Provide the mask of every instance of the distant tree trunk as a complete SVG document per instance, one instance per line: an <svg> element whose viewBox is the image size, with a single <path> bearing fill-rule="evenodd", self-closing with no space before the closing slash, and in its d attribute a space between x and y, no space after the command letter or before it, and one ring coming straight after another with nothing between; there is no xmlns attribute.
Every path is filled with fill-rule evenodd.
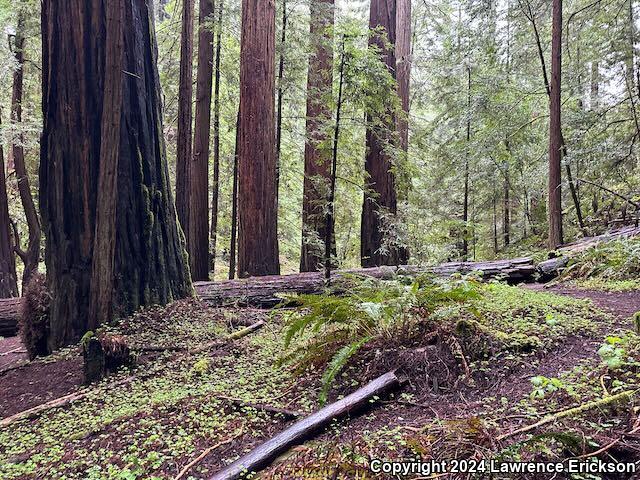
<svg viewBox="0 0 640 480"><path fill-rule="evenodd" d="M599 85L600 81L599 68L599 62L593 61L591 64L591 70L590 93L590 109L593 110L597 109L599 106Z"/></svg>
<svg viewBox="0 0 640 480"><path fill-rule="evenodd" d="M509 163L505 161L504 180L504 212L503 223L503 241L505 247L510 245L510 224L511 220L510 205L510 190L509 167Z"/></svg>
<svg viewBox="0 0 640 480"><path fill-rule="evenodd" d="M99 180L102 156L113 155L102 142L114 136L104 134L108 127L105 123L116 118L115 112L103 111L103 100L109 90L106 71L108 37L104 11L109 11L104 0L44 0L42 6L43 74L43 130L40 161L40 204L46 240L45 254L48 288L52 295L49 317L50 327L48 346L50 350L77 340L90 326L89 300L92 289L91 270L96 227ZM151 7L145 0L122 0L124 5L122 91L117 177L113 295L114 315L124 316L144 305L163 304L192 294L186 251L176 220L163 139L160 86L156 63L157 55ZM67 12L78 12L79 17L70 16Z"/></svg>
<svg viewBox="0 0 640 480"><path fill-rule="evenodd" d="M562 32L562 0L553 0L552 11L552 48L551 55L552 61L551 70L550 93L549 173L548 184L548 216L549 230L548 245L550 249L554 249L563 243L561 195L561 159L562 155L561 110L561 54Z"/></svg>
<svg viewBox="0 0 640 480"><path fill-rule="evenodd" d="M93 243L89 314L88 321L88 329L94 330L99 326L111 320L113 311L114 257L116 238L116 215L118 188L117 181L123 93L123 36L124 0L109 0L105 5L106 27L104 51L104 83L102 99L102 113L98 170L98 187L96 196L95 229Z"/></svg>
<svg viewBox="0 0 640 480"><path fill-rule="evenodd" d="M337 164L340 127L341 111L343 100L343 90L345 66L345 39L343 38L342 43L339 73L338 94L334 132L332 146L332 157L330 175L330 185L327 203L326 223L324 230L325 235L324 240L325 249L324 252L324 259L325 279L328 286L331 276L332 257L335 253L334 225Z"/></svg>
<svg viewBox="0 0 640 480"><path fill-rule="evenodd" d="M397 127L394 112L385 112L389 118L381 128L373 128L372 112L367 114L366 150L365 170L367 174L361 221L361 263L363 267L398 264L399 258L397 244L386 244L385 240L384 216L395 216L397 212L397 203L396 182L387 148L388 143L393 142L393 132ZM396 0L371 0L369 26L371 31L383 29L390 44L394 46L396 38ZM389 47L383 36L375 32L370 36L369 45L379 48L381 59L395 78L396 61L394 47Z"/></svg>
<svg viewBox="0 0 640 480"><path fill-rule="evenodd" d="M192 159L192 108L193 86L193 75L192 71L193 53L194 5L194 0L183 0L179 81L178 108L176 173L176 207L178 219L185 237L188 250L192 247L189 238L189 213L191 188L190 183L191 177L189 173Z"/></svg>
<svg viewBox="0 0 640 480"><path fill-rule="evenodd" d="M236 121L236 128L233 171L232 203L231 222L230 255L229 270L229 279L234 279L236 271L237 234L238 212L238 174L239 152L239 112Z"/></svg>
<svg viewBox="0 0 640 480"><path fill-rule="evenodd" d="M219 0L216 42L215 61L214 111L214 160L212 189L210 238L211 262L210 268L213 275L215 275L216 250L219 203L219 182L220 160L220 91L221 75L220 71L221 55L222 24L223 22L223 0ZM234 161L234 173L235 171L235 159Z"/></svg>
<svg viewBox="0 0 640 480"><path fill-rule="evenodd" d="M498 233L497 206L497 196L496 192L495 183L494 184L492 197L493 217L492 227L493 235L493 246L494 254L498 254L499 250Z"/></svg>
<svg viewBox="0 0 640 480"><path fill-rule="evenodd" d="M23 288L34 273L38 271L40 252L41 227L31 190L25 162L22 133L17 133L17 141L13 141L12 151L19 192L27 223L29 236L27 249L21 257L24 263L24 269L22 279ZM16 63L16 68L13 75L13 82L11 112L11 124L18 126L22 121L22 110L24 67L24 14L20 10L13 45L13 52Z"/></svg>
<svg viewBox="0 0 640 480"><path fill-rule="evenodd" d="M323 263L324 254L321 242L327 237L325 217L325 205L331 178L331 149L329 145L330 133L328 123L332 117L331 106L333 75L333 54L331 29L334 19L334 0L313 0L310 5L311 10L310 37L312 44L312 52L309 58L307 86L306 128L302 220L302 238L300 268L300 272L317 271ZM333 239L333 233L328 234Z"/></svg>
<svg viewBox="0 0 640 480"><path fill-rule="evenodd" d="M211 113L213 62L214 51L213 42L214 33L206 23L211 20L214 13L214 0L199 0L198 56L196 95L196 105L193 150L193 159L189 171L189 182L190 186L189 199L190 206L188 223L190 230L188 237L190 244L190 264L192 279L197 281L209 279L209 233L208 210L208 189Z"/></svg>
<svg viewBox="0 0 640 480"><path fill-rule="evenodd" d="M396 0L396 35L395 52L397 64L396 71L396 77L398 85L398 93L403 114L398 116L398 129L401 149L406 157L408 153L408 147L410 96L411 54L411 10L411 0ZM407 202L410 186L410 178L403 174L403 181L398 193L400 202ZM398 263L407 264L409 260L409 251L408 246L404 245L398 248Z"/></svg>
<svg viewBox="0 0 640 480"><path fill-rule="evenodd" d="M275 55L275 6L273 0L242 0L242 25L240 67L239 175L239 191L238 272L240 277L280 274L277 232L276 166L274 101L275 85L274 65Z"/></svg>
<svg viewBox="0 0 640 480"><path fill-rule="evenodd" d="M276 129L276 207L278 204L280 177L280 161L281 151L282 129L283 86L283 82L285 63L285 55L286 37L288 17L287 16L287 5L286 0L282 0L282 19L280 45L280 50L278 66L277 91Z"/></svg>
<svg viewBox="0 0 640 480"><path fill-rule="evenodd" d="M472 75L470 66L468 64L466 69L467 75L467 110L466 133L466 151L464 167L463 198L463 218L462 218L464 227L463 231L462 248L462 258L465 262L468 258L468 239L469 231L468 227L469 215L469 192L470 168L469 163L471 131L471 95Z"/></svg>
<svg viewBox="0 0 640 480"><path fill-rule="evenodd" d="M17 280L15 261L15 255L11 235L11 220L9 216L7 191L6 184L6 175L3 144L0 141L0 298L16 297L18 295ZM0 127L2 123L1 113L0 109Z"/></svg>

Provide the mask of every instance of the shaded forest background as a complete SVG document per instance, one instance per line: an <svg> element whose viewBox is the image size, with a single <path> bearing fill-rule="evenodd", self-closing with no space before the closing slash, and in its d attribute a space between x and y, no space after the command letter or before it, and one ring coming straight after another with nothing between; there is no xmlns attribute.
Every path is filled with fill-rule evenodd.
<svg viewBox="0 0 640 480"><path fill-rule="evenodd" d="M545 245L547 233L546 202L549 136L549 108L544 69L550 70L551 2L522 0L476 1L457 2L431 1L413 2L411 22L411 75L408 155L399 148L392 152L400 190L409 194L398 206L399 215L384 225L387 240L408 248L412 263L463 258L466 242L469 260L509 256ZM638 146L640 131L637 108L640 100L636 1L564 1L562 103L562 132L567 148L562 167L565 238L597 233L614 224L633 222L639 201ZM369 2L336 2L334 44L334 92L330 107L335 110L342 47L345 53L344 98L337 164L336 209L336 257L342 267L360 265L360 219L365 178L364 171L366 113L387 101L394 83L375 54L367 51ZM10 215L15 222L22 250L27 250L29 233L17 183L16 146L23 148L32 193L37 204L42 61L38 2L1 2L0 22L4 27L4 41L0 43L0 76L1 136L5 156ZM299 270L302 223L301 219L308 63L311 53L308 2L288 0L276 4L276 103L281 95L281 129L279 153L278 232L281 273ZM219 188L215 278L227 278L230 248L235 134L239 98L240 2L216 2L216 10L203 25L217 38L220 32L219 81ZM175 186L179 92L182 2L160 0L154 5L164 111L164 129L172 181ZM15 42L24 36L22 118L11 115L14 75L20 67ZM198 17L194 10L193 103L195 99ZM214 138L211 134L210 173L214 167ZM467 219L465 223L465 178L468 172ZM571 191L566 168L571 170L575 196ZM207 195L211 211L212 190Z"/></svg>

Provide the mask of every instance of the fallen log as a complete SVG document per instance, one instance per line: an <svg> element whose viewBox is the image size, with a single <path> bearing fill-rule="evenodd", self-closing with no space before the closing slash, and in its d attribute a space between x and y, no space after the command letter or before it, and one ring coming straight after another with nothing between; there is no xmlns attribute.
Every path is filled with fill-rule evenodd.
<svg viewBox="0 0 640 480"><path fill-rule="evenodd" d="M9 298L0 300L0 337L8 337L17 335L17 323L20 313L22 299L18 297L19 298Z"/></svg>
<svg viewBox="0 0 640 480"><path fill-rule="evenodd" d="M335 419L357 411L368 404L371 398L382 395L399 386L399 380L393 371L381 376L341 400L325 407L313 414L301 420L253 450L210 478L210 480L235 480L250 472L256 472L267 466L279 455L291 447L300 443L310 437Z"/></svg>
<svg viewBox="0 0 640 480"><path fill-rule="evenodd" d="M281 294L310 294L323 293L325 286L323 273L317 272L307 272L297 274L274 276L267 276L219 282L196 282L194 285L199 298L215 306L247 306L271 308L283 302ZM432 274L442 277L447 277L457 273L466 274L476 272L486 279L499 277L510 283L518 283L534 280L536 269L531 257L483 262L451 262L433 266L391 266L337 271L334 276L339 289L340 280L354 276L361 276L379 279L391 279L398 275L416 276L422 274Z"/></svg>

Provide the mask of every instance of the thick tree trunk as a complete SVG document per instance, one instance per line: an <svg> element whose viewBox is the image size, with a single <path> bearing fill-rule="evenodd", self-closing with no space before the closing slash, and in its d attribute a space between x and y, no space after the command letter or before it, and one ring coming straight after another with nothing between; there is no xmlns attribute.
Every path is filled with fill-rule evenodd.
<svg viewBox="0 0 640 480"><path fill-rule="evenodd" d="M211 111L213 63L213 44L214 34L207 24L211 19L214 13L214 0L199 0L198 64L197 69L196 104L193 152L193 159L189 170L190 180L190 187L189 198L190 204L189 213L190 217L188 223L190 231L188 236L191 274L193 280L207 280L209 276L209 233L208 210L208 188Z"/></svg>
<svg viewBox="0 0 640 480"><path fill-rule="evenodd" d="M275 46L275 6L272 0L242 0L242 23L240 73L239 168L239 192L238 276L242 277L275 274L279 273L277 225L275 126L274 98L275 88L274 62Z"/></svg>
<svg viewBox="0 0 640 480"><path fill-rule="evenodd" d="M24 263L22 282L23 288L27 283L32 275L38 271L40 252L41 227L30 186L25 160L22 135L20 132L12 146L12 151L19 192L28 227L28 244L27 249L21 257ZM13 46L13 52L16 63L16 69L13 75L13 85L11 111L11 123L18 126L22 121L22 111L24 64L24 48L25 40L23 35L24 23L24 14L20 11ZM19 248L17 237L16 244Z"/></svg>
<svg viewBox="0 0 640 480"><path fill-rule="evenodd" d="M548 191L548 220L549 228L548 247L552 250L562 244L561 178L562 137L561 128L561 54L562 32L562 0L553 0L552 13L552 45L551 58L552 58L550 87L549 166Z"/></svg>
<svg viewBox="0 0 640 480"><path fill-rule="evenodd" d="M6 184L6 174L4 158L4 150L2 142L0 140L0 298L14 297L18 295L16 270L15 263L15 255L11 235L11 220L9 216L7 191ZM3 122L1 116L2 112L0 108L0 127Z"/></svg>
<svg viewBox="0 0 640 480"><path fill-rule="evenodd" d="M394 142L393 135L396 125L394 112L388 111L383 113L389 119L383 125L374 127L373 113L367 113L366 150L365 169L367 177L361 219L361 263L363 267L398 264L398 246L393 242L388 242L385 233L385 216L395 217L397 210L397 199L395 175L392 171L392 160L387 152L389 144ZM369 26L372 33L369 42L370 46L379 48L381 59L395 78L396 62L394 47L396 36L396 0L371 0ZM378 33L382 27L384 35Z"/></svg>
<svg viewBox="0 0 640 480"><path fill-rule="evenodd" d="M396 65L396 77L401 108L403 113L397 117L401 151L408 157L409 135L410 86L411 65L412 61L411 56L411 0L396 0L397 4L396 13L396 41L395 45ZM407 202L409 193L411 180L404 174L398 194L400 201ZM406 264L409 260L409 250L407 245L401 245L398 252L400 264Z"/></svg>
<svg viewBox="0 0 640 480"><path fill-rule="evenodd" d="M334 21L334 0L313 0L310 5L311 11L310 34L312 45L312 52L309 58L307 86L306 123L306 132L302 218L302 236L300 272L317 271L321 267L324 255L323 242L327 236L325 216L325 205L331 177L331 150L330 141L331 135L330 122L332 118L331 105L333 77L333 54L331 28Z"/></svg>
<svg viewBox="0 0 640 480"><path fill-rule="evenodd" d="M210 237L210 247L211 253L210 266L212 274L215 276L215 266L217 251L217 233L219 205L219 183L220 161L220 92L221 74L220 69L222 45L223 4L223 0L219 0L217 27L215 59L215 76L214 99L214 123L213 127L214 133L214 157L212 189L211 214ZM237 169L234 152L234 173L235 177L234 183L237 179ZM236 188L235 182L233 187Z"/></svg>
<svg viewBox="0 0 640 480"><path fill-rule="evenodd" d="M102 101L105 94L105 0L44 0L42 7L43 70L43 106L44 128L41 142L40 175L40 198L42 217L46 235L46 255L48 288L52 295L49 318L50 330L48 345L51 350L77 340L89 327L89 300L91 288L91 270L96 219L96 207L102 143L102 125L109 115L102 110ZM151 8L145 0L124 0L123 26L124 42L123 94L118 153L113 302L115 315L127 315L143 305L166 303L192 294L184 242L179 232L170 185L162 131L160 86L156 64L157 55Z"/></svg>
<svg viewBox="0 0 640 480"><path fill-rule="evenodd" d="M194 5L194 0L183 0L180 60L179 85L178 112L176 169L176 208L179 222L186 239L187 250L192 246L189 240L189 215L191 188L190 181L191 177L190 170L192 159L192 117L193 75L192 71L193 53Z"/></svg>

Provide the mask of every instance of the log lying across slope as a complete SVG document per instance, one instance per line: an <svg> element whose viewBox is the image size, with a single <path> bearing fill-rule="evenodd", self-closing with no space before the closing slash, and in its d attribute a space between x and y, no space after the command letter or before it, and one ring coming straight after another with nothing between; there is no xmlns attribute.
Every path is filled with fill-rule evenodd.
<svg viewBox="0 0 640 480"><path fill-rule="evenodd" d="M17 323L20 312L22 300L21 298L0 299L0 337L4 337L15 336L17 332Z"/></svg>
<svg viewBox="0 0 640 480"><path fill-rule="evenodd" d="M279 294L305 294L322 293L325 284L323 274L318 272L310 272L290 275L253 277L246 279L217 282L195 282L197 295L204 301L217 306L233 304L244 306L272 307L283 301ZM408 266L389 266L361 269L336 271L333 280L355 275L364 276L380 279L390 279L397 275L415 275L429 273L444 277L457 273L466 274L473 272L480 272L484 278L494 278L499 276L511 283L533 281L536 268L531 258L478 262L451 262L432 267Z"/></svg>
<svg viewBox="0 0 640 480"><path fill-rule="evenodd" d="M325 407L313 414L299 421L279 434L262 444L221 471L213 476L209 480L235 480L249 472L255 472L267 466L279 455L291 447L300 443L307 439L327 425L333 420L354 412L366 406L373 397L382 395L399 386L399 380L394 372L388 372L339 401Z"/></svg>

